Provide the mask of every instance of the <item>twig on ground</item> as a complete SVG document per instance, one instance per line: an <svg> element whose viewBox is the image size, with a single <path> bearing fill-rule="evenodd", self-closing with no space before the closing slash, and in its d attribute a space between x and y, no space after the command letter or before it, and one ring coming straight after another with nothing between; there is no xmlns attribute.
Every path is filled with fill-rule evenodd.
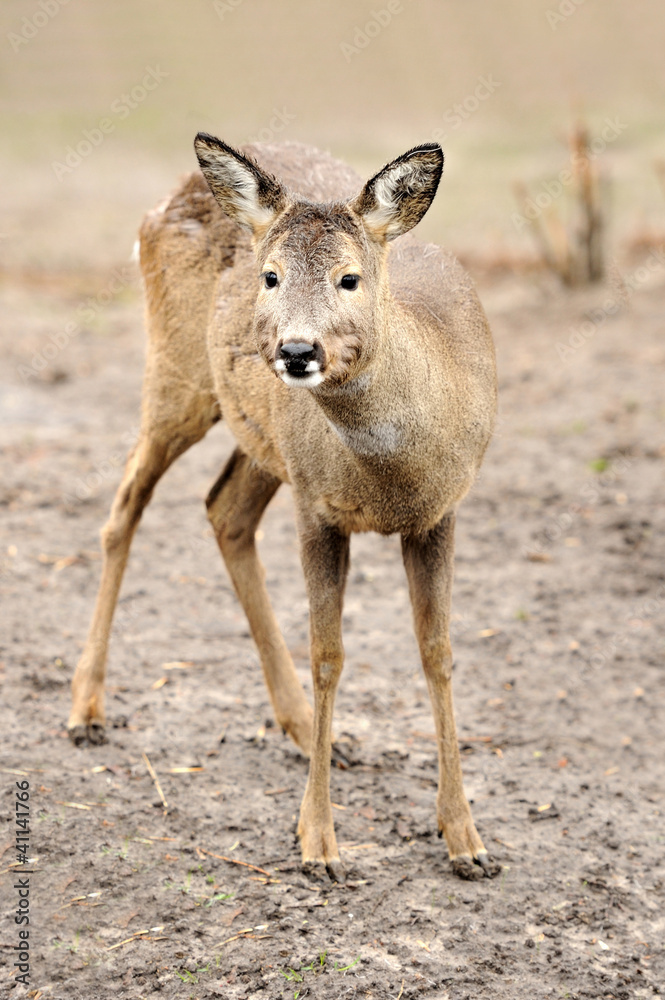
<svg viewBox="0 0 665 1000"><path fill-rule="evenodd" d="M154 783L157 791L162 802L165 815L168 811L168 805L163 792L158 778L150 761L145 752L143 751L142 756L147 768Z"/></svg>
<svg viewBox="0 0 665 1000"><path fill-rule="evenodd" d="M231 863L249 868L271 878L273 877L271 873L262 868L243 861L215 854L202 848L196 848L197 852L222 860L228 863Z"/></svg>

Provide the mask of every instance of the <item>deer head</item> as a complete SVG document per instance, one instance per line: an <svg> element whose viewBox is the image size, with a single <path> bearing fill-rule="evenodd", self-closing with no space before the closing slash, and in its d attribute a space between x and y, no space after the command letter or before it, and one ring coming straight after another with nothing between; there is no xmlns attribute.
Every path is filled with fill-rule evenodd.
<svg viewBox="0 0 665 1000"><path fill-rule="evenodd" d="M427 144L412 149L390 163L368 181L357 196L348 203L313 204L294 195L248 157L208 134L198 133L194 144L200 167L217 202L228 215L251 232L258 268L254 327L258 348L267 365L287 386L315 390L332 389L360 376L375 356L387 292L385 261L388 242L409 231L420 221L434 198L443 168L443 154L438 144Z"/></svg>

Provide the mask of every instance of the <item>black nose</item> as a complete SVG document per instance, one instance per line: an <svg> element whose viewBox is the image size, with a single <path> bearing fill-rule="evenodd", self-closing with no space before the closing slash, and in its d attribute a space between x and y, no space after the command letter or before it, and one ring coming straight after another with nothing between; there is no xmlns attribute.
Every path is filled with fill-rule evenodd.
<svg viewBox="0 0 665 1000"><path fill-rule="evenodd" d="M319 349L317 344L312 345L305 342L287 342L280 347L279 354L279 358L284 361L286 370L288 373L296 375L306 373L308 363L319 359Z"/></svg>

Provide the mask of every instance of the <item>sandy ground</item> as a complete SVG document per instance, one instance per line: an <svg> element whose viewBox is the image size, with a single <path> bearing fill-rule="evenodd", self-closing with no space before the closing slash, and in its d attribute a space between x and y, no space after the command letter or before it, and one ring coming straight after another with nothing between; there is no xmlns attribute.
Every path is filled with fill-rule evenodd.
<svg viewBox="0 0 665 1000"><path fill-rule="evenodd" d="M143 352L140 289L127 264L113 273L29 274L2 285L2 542L1 757L3 779L2 946L17 944L14 827L15 780L31 782L32 991L46 998L132 997L327 998L626 998L658 996L664 983L662 714L665 599L663 267L654 262L625 283L566 295L547 282L507 279L480 287L497 341L501 401L499 425L481 476L459 515L454 610L455 691L465 780L480 832L504 867L498 880L464 884L454 878L435 830L436 753L426 687L418 663L397 539L356 535L344 619L347 660L336 709L336 729L349 764L332 772L337 832L351 879L343 886L312 882L301 873L292 831L308 765L273 723L256 655L205 518L203 499L233 445L222 425L181 459L162 480L135 539L112 643L109 671L109 742L76 750L65 737L69 681L87 629L100 569L98 536L137 424ZM261 549L276 611L308 692L307 610L288 489L282 488L265 516ZM10 953L3 948L0 995L18 995ZM156 771L169 807L165 813L143 755ZM49 348L71 321L78 332Z"/></svg>

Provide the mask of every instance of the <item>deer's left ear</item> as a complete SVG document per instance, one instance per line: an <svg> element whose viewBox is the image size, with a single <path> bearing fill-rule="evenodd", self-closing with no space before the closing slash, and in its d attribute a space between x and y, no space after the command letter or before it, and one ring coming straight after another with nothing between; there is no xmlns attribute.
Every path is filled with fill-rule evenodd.
<svg viewBox="0 0 665 1000"><path fill-rule="evenodd" d="M407 232L417 224L429 208L436 192L443 168L444 157L440 146L433 142L412 149L387 165L367 183L358 196L348 206L362 218L365 227L371 237L380 241L393 239Z"/></svg>

